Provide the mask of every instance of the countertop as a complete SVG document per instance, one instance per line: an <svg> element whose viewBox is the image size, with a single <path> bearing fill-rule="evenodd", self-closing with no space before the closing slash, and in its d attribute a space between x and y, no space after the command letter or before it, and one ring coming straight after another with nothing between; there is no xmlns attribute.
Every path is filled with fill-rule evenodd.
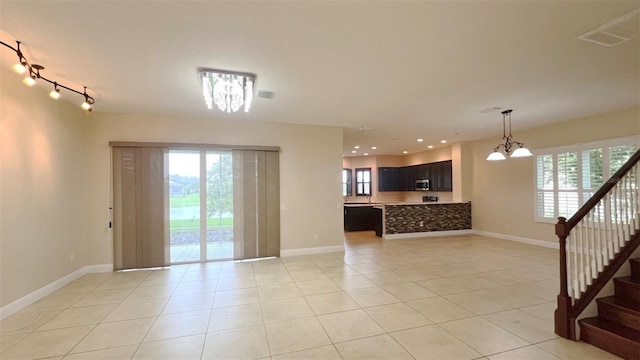
<svg viewBox="0 0 640 360"><path fill-rule="evenodd" d="M451 204L468 203L468 201L464 202L402 202L380 203L344 203L344 206L351 207L364 207L369 206L378 207L382 207L386 205L400 206L407 205L430 205Z"/></svg>
<svg viewBox="0 0 640 360"><path fill-rule="evenodd" d="M409 205L432 205L453 204L458 204L469 203L469 201L453 202L443 202L437 201L439 202L404 202L386 203L382 205L392 205L396 206Z"/></svg>
<svg viewBox="0 0 640 360"><path fill-rule="evenodd" d="M377 206L381 206L384 204L378 203L344 203L344 206L351 207L360 207Z"/></svg>

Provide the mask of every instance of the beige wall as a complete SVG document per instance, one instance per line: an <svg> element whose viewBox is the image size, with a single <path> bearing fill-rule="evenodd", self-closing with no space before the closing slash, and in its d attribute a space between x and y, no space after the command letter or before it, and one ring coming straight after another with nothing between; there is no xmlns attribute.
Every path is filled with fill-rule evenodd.
<svg viewBox="0 0 640 360"><path fill-rule="evenodd" d="M473 156L471 144L466 142L460 142L451 145L452 169L452 176L453 186L452 201L459 202L471 201L472 197L473 171Z"/></svg>
<svg viewBox="0 0 640 360"><path fill-rule="evenodd" d="M92 189L89 200L90 212L88 239L90 243L89 262L97 264L112 263L111 231L106 227L108 220L108 209L111 203L110 186L110 154L109 141L174 142L244 145L280 146L281 150L280 159L281 208L281 249L285 250L344 245L341 189L342 129L338 127L274 124L249 122L245 119L222 120L215 118L216 114L212 112L212 118L196 118L95 113L91 120L89 147L89 180Z"/></svg>
<svg viewBox="0 0 640 360"><path fill-rule="evenodd" d="M404 162L403 166L407 166L443 161L452 160L451 146L448 145L443 147L411 154L405 155L404 158Z"/></svg>
<svg viewBox="0 0 640 360"><path fill-rule="evenodd" d="M0 306L4 306L87 265L86 223L87 219L87 193L86 170L88 162L86 154L87 124L91 119L77 106L61 99L54 101L47 96L50 89L29 88L21 83L21 77L5 68L0 69L0 191ZM63 96L79 103L83 98L63 92Z"/></svg>
<svg viewBox="0 0 640 360"><path fill-rule="evenodd" d="M556 242L553 224L534 222L534 157L491 162L485 160L488 154L500 140L499 135L491 138L472 143L473 164L472 199L472 216L473 228L477 230L533 239ZM536 149L609 139L640 134L639 120L640 116L640 108L633 108L595 116L561 122L553 125L515 133L514 137L525 144L535 155Z"/></svg>

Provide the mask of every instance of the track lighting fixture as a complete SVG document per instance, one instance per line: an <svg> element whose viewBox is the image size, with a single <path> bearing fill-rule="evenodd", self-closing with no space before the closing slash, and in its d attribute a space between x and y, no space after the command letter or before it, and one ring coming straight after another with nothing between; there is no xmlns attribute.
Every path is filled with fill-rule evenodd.
<svg viewBox="0 0 640 360"><path fill-rule="evenodd" d="M93 102L89 100L91 99L90 98L86 92L86 87L85 85L83 95L85 96L85 100L81 105L82 108L87 111L90 112L92 111L92 106Z"/></svg>
<svg viewBox="0 0 640 360"><path fill-rule="evenodd" d="M60 96L60 91L57 86L57 82L54 82L54 90L52 90L49 94L49 95L52 99L56 99L57 100Z"/></svg>
<svg viewBox="0 0 640 360"><path fill-rule="evenodd" d="M30 87L34 85L36 81L35 80L35 76L29 75L23 79L23 83L28 86Z"/></svg>
<svg viewBox="0 0 640 360"><path fill-rule="evenodd" d="M26 72L26 62L19 62L13 66L14 71L15 71L19 74L24 74L22 73Z"/></svg>
<svg viewBox="0 0 640 360"><path fill-rule="evenodd" d="M13 68L17 73L22 74L27 71L27 65L26 58L25 60L20 49L20 43L21 42L17 41L17 48L15 49L19 59L19 62L14 65Z"/></svg>
<svg viewBox="0 0 640 360"><path fill-rule="evenodd" d="M44 70L44 66L36 64L30 64L24 56L20 48L21 41L16 41L17 45L16 48L4 42L0 41L0 44L13 50L18 57L18 62L13 67L14 71L20 74L28 72L27 76L23 79L23 83L30 87L34 85L38 79L45 81L53 85L54 89L48 95L53 99L58 99L60 96L60 88L76 93L84 97L84 102L80 105L83 109L89 112L92 111L95 101L93 97L89 96L85 86L83 92L80 92L57 82L44 77L40 74L40 70Z"/></svg>

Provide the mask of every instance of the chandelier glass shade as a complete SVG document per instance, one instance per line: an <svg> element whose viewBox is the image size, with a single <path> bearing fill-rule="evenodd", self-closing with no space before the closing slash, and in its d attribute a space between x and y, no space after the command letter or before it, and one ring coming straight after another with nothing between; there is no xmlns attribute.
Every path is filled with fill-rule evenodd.
<svg viewBox="0 0 640 360"><path fill-rule="evenodd" d="M203 93L207 107L212 110L214 104L222 111L229 113L236 112L243 107L245 112L249 112L253 96L253 87L256 77L254 74L230 72L208 69L200 70L200 75Z"/></svg>
<svg viewBox="0 0 640 360"><path fill-rule="evenodd" d="M511 133L511 114L512 110L506 110L502 112L503 118L503 139L505 142L497 145L489 155L486 160L493 161L505 160L507 155L515 158L520 157L526 157L534 155L524 146L523 143L513 140L513 137ZM502 153L500 150L502 147ZM508 125L508 131L507 128L507 123Z"/></svg>

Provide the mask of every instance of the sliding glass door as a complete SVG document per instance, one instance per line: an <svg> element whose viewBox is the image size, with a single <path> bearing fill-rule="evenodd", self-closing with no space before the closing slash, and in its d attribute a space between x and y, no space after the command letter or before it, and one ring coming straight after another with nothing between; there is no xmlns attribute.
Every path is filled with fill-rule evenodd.
<svg viewBox="0 0 640 360"><path fill-rule="evenodd" d="M230 152L216 152L201 150L170 150L168 163L169 171L169 195L170 212L169 219L171 263L176 263L228 259L233 258L233 178L232 157Z"/></svg>
<svg viewBox="0 0 640 360"><path fill-rule="evenodd" d="M234 258L233 219L233 175L232 156L231 152L212 152L210 151L206 153L206 216L207 220L206 229L207 234L206 241L206 260L229 259Z"/></svg>
<svg viewBox="0 0 640 360"><path fill-rule="evenodd" d="M213 145L173 146L175 144L111 142L113 161L113 232L114 266L116 270L167 266L173 264L233 259L237 260L276 256L280 254L279 153L277 148L255 149L237 149Z"/></svg>

